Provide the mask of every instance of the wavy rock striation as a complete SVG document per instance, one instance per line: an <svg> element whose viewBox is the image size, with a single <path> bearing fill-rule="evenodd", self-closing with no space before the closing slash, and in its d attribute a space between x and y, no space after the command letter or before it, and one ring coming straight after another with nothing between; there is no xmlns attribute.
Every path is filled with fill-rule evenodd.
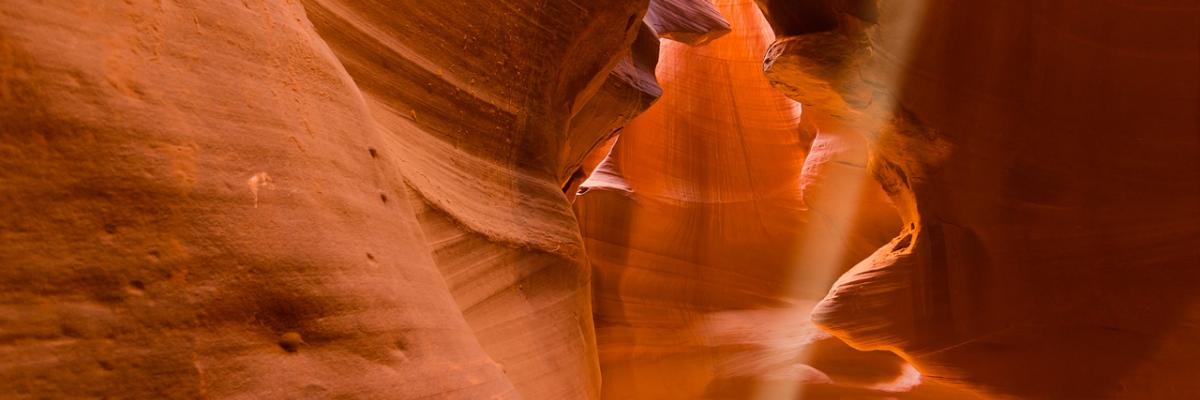
<svg viewBox="0 0 1200 400"><path fill-rule="evenodd" d="M926 377L963 384L988 395L1027 398L1181 398L1197 392L1194 360L1200 349L1191 338L1200 329L1194 289L1200 278L1195 266L1200 245L1200 117L1199 8L1170 2L1134 2L1037 4L1001 1L955 2L879 1L876 18L857 18L831 1L824 5L836 11L831 24L776 20L776 30L793 34L774 44L766 71L775 84L806 105L867 134L875 146L871 167L901 211L906 227L900 235L843 276L813 314L818 324L860 349L891 349L914 361Z"/></svg>
<svg viewBox="0 0 1200 400"><path fill-rule="evenodd" d="M3 289L0 328L0 392L20 398L327 398L517 397L511 382L481 347L446 286L425 244L394 155L405 152L376 121L352 77L307 21L304 7L294 2L7 2L0 9L0 280Z"/></svg>
<svg viewBox="0 0 1200 400"><path fill-rule="evenodd" d="M651 0L645 20L649 27L660 37L673 40L692 45L703 45L730 32L730 25L710 0Z"/></svg>
<svg viewBox="0 0 1200 400"><path fill-rule="evenodd" d="M315 0L307 3L309 17L354 78L395 153L435 260L476 337L524 397L536 398L597 398L600 378L596 362L586 264L576 223L561 189L580 159L611 132L618 112L632 116L646 103L636 85L653 88L653 79L637 73L646 53L635 62L630 47L639 29L645 1L625 1L586 5L563 2L521 2L480 4L467 14L453 2L387 5L373 2Z"/></svg>
<svg viewBox="0 0 1200 400"><path fill-rule="evenodd" d="M0 1L0 398L860 398L869 399L1068 398L1186 398L1200 392L1197 376L1200 269L1200 7L1177 0L1020 2L1001 0L498 0L492 1L238 0Z"/></svg>
<svg viewBox="0 0 1200 400"><path fill-rule="evenodd" d="M53 397L112 396L126 397L595 398L600 389L581 236L562 187L597 146L659 95L652 73L658 41L641 22L647 1L590 3L513 1L474 4L314 0L300 2L131 2L108 4L6 2L0 15L0 122L3 259L3 392Z"/></svg>
<svg viewBox="0 0 1200 400"><path fill-rule="evenodd" d="M884 398L953 395L951 388L921 386L919 376L901 359L885 352L858 352L808 323L808 311L826 292L836 276L894 236L900 223L880 186L869 183L866 139L856 132L819 129L797 105L772 88L762 74L762 57L774 36L752 1L715 1L734 29L730 34L697 48L664 41L657 73L665 92L659 102L624 128L610 155L583 186L576 207L593 267L597 334L605 398L839 398Z"/></svg>

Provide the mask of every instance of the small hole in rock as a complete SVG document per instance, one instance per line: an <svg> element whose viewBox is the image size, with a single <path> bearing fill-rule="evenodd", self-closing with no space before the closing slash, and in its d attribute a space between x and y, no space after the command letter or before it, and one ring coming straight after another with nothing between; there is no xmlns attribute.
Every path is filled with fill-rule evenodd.
<svg viewBox="0 0 1200 400"><path fill-rule="evenodd" d="M138 280L132 280L129 285L138 290L143 290L145 289L145 285L142 281Z"/></svg>
<svg viewBox="0 0 1200 400"><path fill-rule="evenodd" d="M907 249L911 245L912 239L912 234L906 234L899 240L892 250L893 252L900 251Z"/></svg>
<svg viewBox="0 0 1200 400"><path fill-rule="evenodd" d="M295 352L299 349L300 345L304 343L299 333L295 332L287 332L280 336L279 345L282 349L288 352Z"/></svg>
<svg viewBox="0 0 1200 400"><path fill-rule="evenodd" d="M383 203L387 203L388 202L388 198L386 194L381 193L380 196L380 198Z"/></svg>
<svg viewBox="0 0 1200 400"><path fill-rule="evenodd" d="M376 158L378 157L378 153L376 149L374 148L368 148L369 153L372 158Z"/></svg>
<svg viewBox="0 0 1200 400"><path fill-rule="evenodd" d="M116 232L117 227L113 224L105 224L103 228L104 229L106 233L112 234Z"/></svg>

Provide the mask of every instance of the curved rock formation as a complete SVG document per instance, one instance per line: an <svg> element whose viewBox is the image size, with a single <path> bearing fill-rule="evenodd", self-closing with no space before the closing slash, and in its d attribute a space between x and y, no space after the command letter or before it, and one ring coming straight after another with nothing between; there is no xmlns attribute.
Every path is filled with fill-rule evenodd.
<svg viewBox="0 0 1200 400"><path fill-rule="evenodd" d="M1200 75L1200 8L1159 2L1037 4L1005 1L951 2L880 1L877 26L864 29L867 22L841 13L833 26L790 27L799 35L775 43L767 72L778 85L811 108L835 116L833 123L851 121L872 137L876 150L872 168L900 207L906 228L901 235L843 276L815 312L817 323L861 349L892 349L915 361L927 377L966 384L988 395L1027 398L1181 398L1197 392L1195 358L1200 349L1192 339L1200 322L1192 288L1200 281L1195 265L1200 256L1200 135Z"/></svg>
<svg viewBox="0 0 1200 400"><path fill-rule="evenodd" d="M644 44L629 52L647 2L635 0L588 5L531 1L480 5L467 12L448 2L305 1L88 4L64 2L6 4L0 21L3 49L4 253L6 295L4 392L40 396L122 395L132 397L516 397L596 397L600 386L591 325L587 271L573 214L560 188L573 169L622 122L646 107L657 93L652 76L656 47Z"/></svg>
<svg viewBox="0 0 1200 400"><path fill-rule="evenodd" d="M0 392L20 398L247 398L351 396L365 398L446 396L468 398L516 396L512 384L480 346L447 289L422 238L393 155L401 151L375 121L350 75L305 19L305 10L295 2L41 2L5 1L0 20L0 269L4 309L0 323Z"/></svg>
<svg viewBox="0 0 1200 400"><path fill-rule="evenodd" d="M1178 399L1198 394L1200 269L1200 7L1175 0L1022 2L1003 0L503 0L491 1L261 0L0 1L0 398L529 398Z"/></svg>
<svg viewBox="0 0 1200 400"><path fill-rule="evenodd" d="M826 293L835 276L895 235L900 223L881 189L868 179L866 138L853 131L817 130L797 105L772 89L762 74L761 59L773 37L753 2L731 0L714 2L732 23L733 32L704 46L692 48L664 41L657 73L665 93L659 102L624 128L612 152L582 189L576 205L594 273L595 310L605 398L793 398L798 396L880 398L957 394L946 387L918 387L920 379L909 365L885 352L860 353L807 323L809 309Z"/></svg>
<svg viewBox="0 0 1200 400"><path fill-rule="evenodd" d="M645 106L637 87L626 82L614 90L604 83L634 39L645 1L627 1L588 5L526 1L519 11L501 3L482 5L466 14L455 3L394 4L354 1L316 0L306 3L311 21L337 54L362 91L374 117L397 150L395 156L418 211L419 221L440 270L484 350L499 364L522 395L535 398L595 398L600 386L590 316L587 271L574 218L561 190L575 164L612 130L609 121L591 114L594 102L607 101L609 106L631 104L626 116ZM614 77L645 81L631 60ZM569 118L580 113L600 121L595 132L582 131L591 126ZM518 21L523 18L536 18L537 25Z"/></svg>
<svg viewBox="0 0 1200 400"><path fill-rule="evenodd" d="M730 32L730 26L710 0L651 0L645 20L648 25L659 37L674 40L692 45L702 45Z"/></svg>

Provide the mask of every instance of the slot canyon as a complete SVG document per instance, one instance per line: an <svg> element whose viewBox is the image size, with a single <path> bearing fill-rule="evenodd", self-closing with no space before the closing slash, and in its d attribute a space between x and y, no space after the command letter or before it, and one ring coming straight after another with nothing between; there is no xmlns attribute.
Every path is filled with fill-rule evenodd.
<svg viewBox="0 0 1200 400"><path fill-rule="evenodd" d="M0 0L0 399L803 399L898 400L1016 399L1200 399L1200 0Z"/></svg>

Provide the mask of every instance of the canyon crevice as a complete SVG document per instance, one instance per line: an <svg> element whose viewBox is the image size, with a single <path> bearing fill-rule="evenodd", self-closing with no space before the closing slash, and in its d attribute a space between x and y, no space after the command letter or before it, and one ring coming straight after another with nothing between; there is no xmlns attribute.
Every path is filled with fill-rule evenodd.
<svg viewBox="0 0 1200 400"><path fill-rule="evenodd" d="M1180 1L834 0L499 0L495 1L247 0L0 1L0 398L735 399L1181 399L1199 394L1200 274L1200 5Z"/></svg>

